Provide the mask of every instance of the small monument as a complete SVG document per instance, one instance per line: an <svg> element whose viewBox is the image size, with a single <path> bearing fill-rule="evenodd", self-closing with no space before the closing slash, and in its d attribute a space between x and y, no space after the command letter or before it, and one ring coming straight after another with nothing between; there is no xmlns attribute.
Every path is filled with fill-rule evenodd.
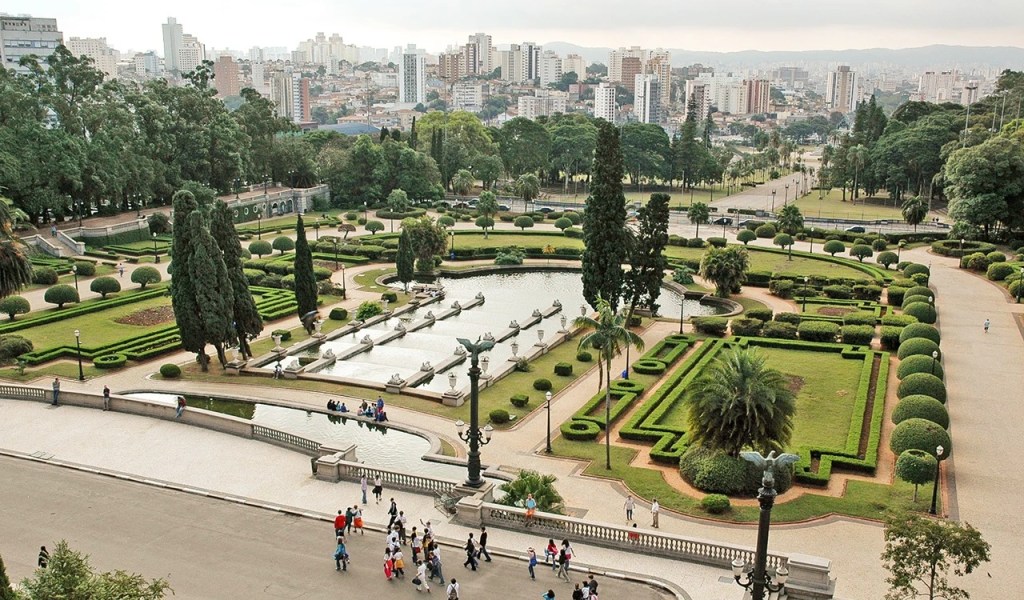
<svg viewBox="0 0 1024 600"><path fill-rule="evenodd" d="M492 333L488 331L483 334L482 339L485 341L490 341L494 343L495 339Z"/></svg>
<svg viewBox="0 0 1024 600"><path fill-rule="evenodd" d="M542 347L547 347L547 345L544 341L545 330L541 329L537 329L537 336L538 340L535 346Z"/></svg>
<svg viewBox="0 0 1024 600"><path fill-rule="evenodd" d="M429 372L433 371L433 367L429 361L425 361L421 364L420 371L425 372Z"/></svg>
<svg viewBox="0 0 1024 600"><path fill-rule="evenodd" d="M385 391L389 393L399 393L404 385L405 387L406 381L396 371L389 379L385 385Z"/></svg>
<svg viewBox="0 0 1024 600"><path fill-rule="evenodd" d="M568 321L567 317L563 314L560 318L560 322L561 326L559 333L565 334L568 333L567 325L567 321Z"/></svg>
<svg viewBox="0 0 1024 600"><path fill-rule="evenodd" d="M478 292L475 296L475 299L480 300L482 303L485 299L485 297L483 293L482 292Z"/></svg>
<svg viewBox="0 0 1024 600"><path fill-rule="evenodd" d="M284 348L281 346L282 336L281 334L272 334L272 338L275 344L273 351L278 352L283 352Z"/></svg>
<svg viewBox="0 0 1024 600"><path fill-rule="evenodd" d="M489 380L492 376L487 373L489 366L490 361L489 357L485 355L480 358L480 365L481 371L480 378L484 380Z"/></svg>
<svg viewBox="0 0 1024 600"><path fill-rule="evenodd" d="M556 298L553 302L553 306L560 309L562 308L562 303L557 299Z"/></svg>
<svg viewBox="0 0 1024 600"><path fill-rule="evenodd" d="M394 327L394 331L401 332L403 333L406 332L406 328L401 321Z"/></svg>
<svg viewBox="0 0 1024 600"><path fill-rule="evenodd" d="M429 321L434 321L437 319L432 311L428 311L425 316L424 318Z"/></svg>
<svg viewBox="0 0 1024 600"><path fill-rule="evenodd" d="M466 354L466 350L463 346L459 345L460 346L457 346L455 351L454 354L458 356L463 356Z"/></svg>
<svg viewBox="0 0 1024 600"><path fill-rule="evenodd" d="M534 317L542 317L542 314L540 310L538 309L534 309L531 316Z"/></svg>
<svg viewBox="0 0 1024 600"><path fill-rule="evenodd" d="M508 327L511 329L519 330L520 329L520 325L518 324L517 320L512 320L509 325Z"/></svg>
<svg viewBox="0 0 1024 600"><path fill-rule="evenodd" d="M452 304L450 308L461 311L462 307L458 300L457 300L452 303Z"/></svg>
<svg viewBox="0 0 1024 600"><path fill-rule="evenodd" d="M457 377L454 372L449 372L448 379L450 389L444 392L442 396L442 403L447 406L453 406L457 407L463 405L465 400L465 394L461 391L456 389L457 381Z"/></svg>
<svg viewBox="0 0 1024 600"><path fill-rule="evenodd" d="M373 339L367 334L359 341L363 345L371 346L371 348L374 344L374 343Z"/></svg>
<svg viewBox="0 0 1024 600"><path fill-rule="evenodd" d="M320 339L325 338L325 334L322 333L323 320L319 319L313 322L315 332L312 337Z"/></svg>

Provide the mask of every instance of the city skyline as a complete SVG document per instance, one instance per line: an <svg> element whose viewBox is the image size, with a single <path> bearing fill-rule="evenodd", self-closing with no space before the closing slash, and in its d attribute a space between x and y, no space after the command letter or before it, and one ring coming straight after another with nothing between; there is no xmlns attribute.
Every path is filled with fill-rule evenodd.
<svg viewBox="0 0 1024 600"><path fill-rule="evenodd" d="M448 1L449 10L441 12L436 5L395 0L387 11L357 12L327 3L303 4L304 11L290 18L267 18L280 12L278 4L255 0L242 7L184 0L172 5L143 5L117 0L102 3L102 9L69 0L9 0L2 10L7 13L56 18L66 37L106 37L111 46L123 51L162 51L161 24L173 16L208 47L244 51L253 46L293 48L319 31L340 34L348 44L386 48L414 44L434 54L480 30L492 35L496 47L529 39L539 43L564 42L591 47L645 46L721 52L749 50L837 50L875 48L905 48L935 44L997 46L1019 46L1024 38L1024 5L1006 0L991 0L978 10L964 11L962 4L946 0L934 2L910 0L895 4L872 0L853 5L826 4L804 0L735 1L729 11L693 11L682 6L665 6L657 0L640 0L631 4L630 16L615 16L622 6L606 0L591 1L583 12L578 4L560 1L544 6L545 15L518 12L497 14L489 5ZM750 17L740 22L735 16L745 14Z"/></svg>

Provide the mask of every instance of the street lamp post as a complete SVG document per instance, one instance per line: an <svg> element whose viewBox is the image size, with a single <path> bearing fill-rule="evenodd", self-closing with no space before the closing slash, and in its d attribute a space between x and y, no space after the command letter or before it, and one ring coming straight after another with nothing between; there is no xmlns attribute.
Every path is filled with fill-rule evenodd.
<svg viewBox="0 0 1024 600"><path fill-rule="evenodd" d="M345 278L345 265L341 263L342 279L342 295L343 299L347 299L346 283ZM336 255L337 258L337 252Z"/></svg>
<svg viewBox="0 0 1024 600"><path fill-rule="evenodd" d="M262 212L262 208L257 208L254 212L256 213L258 224L258 239L261 239L261 224Z"/></svg>
<svg viewBox="0 0 1024 600"><path fill-rule="evenodd" d="M333 242L334 251L335 257L335 267L336 271L339 267L338 246L338 242L336 237Z"/></svg>
<svg viewBox="0 0 1024 600"><path fill-rule="evenodd" d="M772 594L780 594L790 574L786 567L777 568L773 577L767 573L767 550L771 516L771 512L777 492L774 488L774 476L773 469L775 465L785 468L800 459L794 454L785 454L775 457L773 451L766 457L756 452L741 452L743 458L764 469L761 487L757 497L760 507L757 541L754 563L752 567L741 558L737 558L732 561L732 569L735 581L742 587L750 591L750 600L765 600L765 592Z"/></svg>
<svg viewBox="0 0 1024 600"><path fill-rule="evenodd" d="M237 200L239 198L240 184L240 178L235 178L234 182L234 186L235 196Z"/></svg>
<svg viewBox="0 0 1024 600"><path fill-rule="evenodd" d="M153 246L154 262L156 263L160 263L160 257L157 250L157 236L156 232L153 232L152 235Z"/></svg>
<svg viewBox="0 0 1024 600"><path fill-rule="evenodd" d="M802 296L802 312L806 314L806 303L808 291L809 277L805 276L803 279L804 283L804 288Z"/></svg>
<svg viewBox="0 0 1024 600"><path fill-rule="evenodd" d="M80 330L74 330L74 335L76 339L77 358L78 362L79 378L80 382L85 380L83 368L82 364L82 360L80 340Z"/></svg>
<svg viewBox="0 0 1024 600"><path fill-rule="evenodd" d="M482 371L479 366L479 353L491 350L495 343L487 340L474 342L464 338L458 338L458 342L470 353L471 362L469 372L470 384L470 425L468 430L463 434L465 423L460 420L455 423L459 438L469 443L469 449L467 465L468 477L465 483L468 487L477 488L481 487L484 482L480 475L481 466L479 446L486 445L490 441L493 429L489 423L481 432L479 425L479 378Z"/></svg>
<svg viewBox="0 0 1024 600"><path fill-rule="evenodd" d="M774 188L772 191L772 200L770 212L774 212L774 207L776 194L776 190Z"/></svg>
<svg viewBox="0 0 1024 600"><path fill-rule="evenodd" d="M965 239L964 238L960 238L960 250L959 254L960 258L960 268L963 268L964 248Z"/></svg>
<svg viewBox="0 0 1024 600"><path fill-rule="evenodd" d="M937 515L937 496L940 474L941 457L944 451L943 447L940 445L936 447L936 460L937 458L936 468L933 485L933 493L930 507L929 514L933 515Z"/></svg>
<svg viewBox="0 0 1024 600"><path fill-rule="evenodd" d="M935 351L933 351L931 355L933 359L931 367L931 374L935 376L935 369L939 353L936 349Z"/></svg>
<svg viewBox="0 0 1024 600"><path fill-rule="evenodd" d="M76 294L77 293L79 292L78 273L78 270L77 265L72 265L71 270L73 274L74 278Z"/></svg>
<svg viewBox="0 0 1024 600"><path fill-rule="evenodd" d="M454 231L449 231L450 241L451 239L450 253L452 258L454 259Z"/></svg>
<svg viewBox="0 0 1024 600"><path fill-rule="evenodd" d="M785 187L784 206L788 205L788 190L791 184L787 183L786 183L784 187Z"/></svg>
<svg viewBox="0 0 1024 600"><path fill-rule="evenodd" d="M365 225L368 220L368 202L364 200L364 218L363 220Z"/></svg>
<svg viewBox="0 0 1024 600"><path fill-rule="evenodd" d="M550 454L552 453L551 438L550 431L551 433L551 405L552 393L548 390L545 394L546 401L547 421L546 453Z"/></svg>
<svg viewBox="0 0 1024 600"><path fill-rule="evenodd" d="M973 93L978 87L975 82L970 82L964 87L968 94L966 115L963 136L962 148L966 147L969 124L970 111L973 100Z"/></svg>

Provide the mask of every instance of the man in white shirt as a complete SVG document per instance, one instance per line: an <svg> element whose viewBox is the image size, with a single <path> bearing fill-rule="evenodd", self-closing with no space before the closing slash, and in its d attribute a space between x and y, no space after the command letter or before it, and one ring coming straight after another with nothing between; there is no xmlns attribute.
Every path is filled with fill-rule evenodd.
<svg viewBox="0 0 1024 600"><path fill-rule="evenodd" d="M459 600L459 585L455 578L452 578L448 587L446 591L448 600Z"/></svg>
<svg viewBox="0 0 1024 600"><path fill-rule="evenodd" d="M660 505L657 499L655 498L652 503L651 507L652 521L652 528L659 528L659 519Z"/></svg>

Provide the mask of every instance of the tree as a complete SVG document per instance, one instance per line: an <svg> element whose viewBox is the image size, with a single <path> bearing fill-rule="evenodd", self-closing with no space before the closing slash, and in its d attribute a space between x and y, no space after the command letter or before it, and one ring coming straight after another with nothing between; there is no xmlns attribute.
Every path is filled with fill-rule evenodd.
<svg viewBox="0 0 1024 600"><path fill-rule="evenodd" d="M58 284L47 289L44 295L45 302L52 304L56 304L58 309L62 308L64 304L71 303L75 303L79 302L79 294L73 286L65 284Z"/></svg>
<svg viewBox="0 0 1024 600"><path fill-rule="evenodd" d="M485 240L488 236L486 227L494 228L493 216L498 212L498 205L496 195L491 191L486 189L480 196L476 207L482 218L490 218L492 222L488 225L477 225L484 228Z"/></svg>
<svg viewBox="0 0 1024 600"><path fill-rule="evenodd" d="M0 314L7 314L12 322L17 314L27 314L30 310L30 304L27 299L20 296L10 296L0 299Z"/></svg>
<svg viewBox="0 0 1024 600"><path fill-rule="evenodd" d="M873 251L870 245L864 244L855 244L850 250L849 254L854 257L858 258L859 262L863 262L865 258L873 256Z"/></svg>
<svg viewBox="0 0 1024 600"><path fill-rule="evenodd" d="M406 210L409 202L408 195L401 189L396 188L390 192L387 198L387 202L389 210L392 214L389 218L391 231L394 232L394 213L400 213Z"/></svg>
<svg viewBox="0 0 1024 600"><path fill-rule="evenodd" d="M829 240L824 243L823 250L833 256L837 253L845 251L846 247L845 243L840 240Z"/></svg>
<svg viewBox="0 0 1024 600"><path fill-rule="evenodd" d="M480 216L475 220L475 225L483 230L485 239L487 239L488 228L494 229L495 222L493 218L485 216Z"/></svg>
<svg viewBox="0 0 1024 600"><path fill-rule="evenodd" d="M408 234L416 257L415 270L418 274L429 275L433 273L434 265L434 256L445 252L447 245L447 236L445 230L437 223L425 216L417 219L406 219L403 223L403 232Z"/></svg>
<svg viewBox="0 0 1024 600"><path fill-rule="evenodd" d="M779 233L773 238L773 243L781 248L789 248L788 259L786 260L792 260L791 253L792 247L794 243L794 238L790 235L786 233Z"/></svg>
<svg viewBox="0 0 1024 600"><path fill-rule="evenodd" d="M797 400L786 377L780 371L766 367L766 357L756 349L737 347L723 353L704 369L687 390L685 400L689 410L689 434L693 443L724 452L735 458L743 448L751 448L764 454L772 450L782 451L791 439Z"/></svg>
<svg viewBox="0 0 1024 600"><path fill-rule="evenodd" d="M547 166L552 142L550 133L542 124L523 117L515 117L504 124L500 130L500 137L498 141L500 158L510 177L516 178L525 173L538 171Z"/></svg>
<svg viewBox="0 0 1024 600"><path fill-rule="evenodd" d="M794 204L790 205L788 204L779 210L777 217L777 223L779 230L790 235L794 235L804 228L804 219L798 207Z"/></svg>
<svg viewBox="0 0 1024 600"><path fill-rule="evenodd" d="M515 187L517 192L524 202L524 210L528 203L538 197L540 190L540 180L534 173L527 173L522 175L516 180Z"/></svg>
<svg viewBox="0 0 1024 600"><path fill-rule="evenodd" d="M527 496L532 495L537 504L537 510L557 514L562 514L564 509L562 498L555 488L553 483L558 479L552 475L542 475L535 471L529 470L521 470L515 479L501 485L501 490L505 493L499 503L509 506L524 506Z"/></svg>
<svg viewBox="0 0 1024 600"><path fill-rule="evenodd" d="M451 184L455 194L464 196L469 194L472 189L475 182L475 179L472 173L466 169L460 169L455 174Z"/></svg>
<svg viewBox="0 0 1024 600"><path fill-rule="evenodd" d="M919 196L914 196L906 199L901 206L901 211L905 220L914 227L915 232L918 225L923 221L927 214L928 210L927 203L925 199Z"/></svg>
<svg viewBox="0 0 1024 600"><path fill-rule="evenodd" d="M95 278L90 285L90 291L101 294L101 298L105 298L107 294L121 291L121 286L117 279L107 276Z"/></svg>
<svg viewBox="0 0 1024 600"><path fill-rule="evenodd" d="M752 231L748 229L742 229L737 235L737 240L742 243L746 246L749 242L757 239L756 234Z"/></svg>
<svg viewBox="0 0 1024 600"><path fill-rule="evenodd" d="M0 298L6 297L16 293L23 287L32 282L32 267L28 257L19 243L15 242L13 235L11 209L6 198L0 197Z"/></svg>
<svg viewBox="0 0 1024 600"><path fill-rule="evenodd" d="M664 249L668 242L669 194L653 193L647 204L639 209L637 227L635 231L631 230L628 258L630 269L624 273L624 288L625 296L628 301L627 322L638 305L646 306L656 315L658 307L657 303L665 271L668 267L668 260L664 253Z"/></svg>
<svg viewBox="0 0 1024 600"><path fill-rule="evenodd" d="M705 224L709 222L710 211L708 205L702 202L695 202L689 207L688 216L691 223L696 225L695 237L699 237L699 228L701 224Z"/></svg>
<svg viewBox="0 0 1024 600"><path fill-rule="evenodd" d="M414 280L414 268L415 254L412 245L411 237L405 230L400 234L396 258L397 277L403 284L404 291L408 292L408 284Z"/></svg>
<svg viewBox="0 0 1024 600"><path fill-rule="evenodd" d="M297 315L301 318L308 313L316 310L318 298L316 280L313 270L312 254L306 237L302 215L298 215L296 225L296 234L294 271L295 281L295 296L297 304Z"/></svg>
<svg viewBox="0 0 1024 600"><path fill-rule="evenodd" d="M876 262L883 265L887 270L890 265L896 264L900 261L897 253L889 251L885 251L880 253L876 259Z"/></svg>
<svg viewBox="0 0 1024 600"><path fill-rule="evenodd" d="M745 248L736 246L729 246L725 248L710 247L706 250L700 265L700 273L703 278L714 283L716 287L716 295L720 297L728 297L731 293L739 291L740 287L745 280L745 274L749 266L749 259Z"/></svg>
<svg viewBox="0 0 1024 600"><path fill-rule="evenodd" d="M161 272L154 267L144 266L146 267L140 267L134 270L131 275L131 281L140 285L140 289L145 289L148 284L157 283L161 281ZM182 322L178 320L179 328ZM186 276L182 275L183 280Z"/></svg>
<svg viewBox="0 0 1024 600"><path fill-rule="evenodd" d="M908 513L894 513L886 519L884 537L886 545L881 557L890 575L886 580L890 588L886 600L912 599L922 595L929 599L963 600L969 598L968 592L951 584L947 577L949 571L959 577L972 573L981 563L990 561L990 545L984 541L979 531L967 523L926 518Z"/></svg>
<svg viewBox="0 0 1024 600"><path fill-rule="evenodd" d="M606 385L605 394L606 469L611 469L610 454L611 424L610 412L611 400L610 390L611 372L611 360L625 346L632 346L642 351L644 347L643 340L627 328L625 316L615 311L605 299L597 297L597 317L584 316L576 317L573 322L576 328L591 330L580 339L577 349L592 349L598 352L603 360Z"/></svg>
<svg viewBox="0 0 1024 600"><path fill-rule="evenodd" d="M217 202L212 212L210 230L220 249L232 291L232 320L242 357L247 359L253 356L248 341L256 338L263 331L263 322L249 288L248 280L245 276L242 250L238 235L234 226L232 209L222 202Z"/></svg>
<svg viewBox="0 0 1024 600"><path fill-rule="evenodd" d="M1001 221L1011 226L1019 225L1024 187L1024 148L1020 140L996 136L979 145L957 150L950 155L944 168L945 179L947 183L945 191L950 198L949 213L956 220L981 229L988 235L995 224Z"/></svg>
<svg viewBox="0 0 1024 600"><path fill-rule="evenodd" d="M248 247L251 254L254 254L261 258L264 255L272 254L272 247L270 242L262 240L255 240L250 243Z"/></svg>
<svg viewBox="0 0 1024 600"><path fill-rule="evenodd" d="M58 598L73 600L158 600L164 598L166 591L173 591L164 579L145 580L142 576L121 571L97 573L91 565L88 556L70 549L66 541L60 540L52 551L47 569L37 569L32 577L22 581L26 600L48 600Z"/></svg>
<svg viewBox="0 0 1024 600"><path fill-rule="evenodd" d="M504 165L498 156L486 155L480 155L473 160L473 173L480 178L482 185L485 190L489 190L500 177L504 169Z"/></svg>
<svg viewBox="0 0 1024 600"><path fill-rule="evenodd" d="M596 309L602 297L614 313L618 309L623 276L622 264L626 257L627 239L625 231L626 212L625 199L622 188L623 162L619 144L619 131L610 123L599 121L597 143L593 170L591 190L583 217L583 233L584 251L582 257L582 274L584 297L589 305Z"/></svg>
<svg viewBox="0 0 1024 600"><path fill-rule="evenodd" d="M527 228L531 228L534 226L534 222L533 218L528 215L521 215L516 217L514 221L514 226L519 227L523 232Z"/></svg>
<svg viewBox="0 0 1024 600"><path fill-rule="evenodd" d="M213 345L222 366L227 364L225 347L235 342L237 338L232 325L232 298L234 291L227 273L222 254L210 231L207 219L201 211L194 211L188 218L187 224L192 241L192 251L189 262L188 278L193 282L195 293L195 304L198 310L197 316L202 332L202 346L199 352L200 364L204 372L208 370L208 362L204 350L207 343Z"/></svg>
<svg viewBox="0 0 1024 600"><path fill-rule="evenodd" d="M909 449L902 452L896 461L895 472L900 479L914 485L914 492L913 501L916 502L918 497L918 486L933 481L937 465L937 459L929 453L916 449Z"/></svg>
<svg viewBox="0 0 1024 600"><path fill-rule="evenodd" d="M671 144L668 136L660 125L649 123L628 123L621 128L621 149L625 168L633 184L639 185L643 178L654 179L664 175L671 152Z"/></svg>
<svg viewBox="0 0 1024 600"><path fill-rule="evenodd" d="M375 235L376 233L384 230L385 228L384 224L380 221L374 220L370 220L364 226L365 230L371 233L371 235Z"/></svg>
<svg viewBox="0 0 1024 600"><path fill-rule="evenodd" d="M553 224L556 228L563 232L568 228L572 226L572 220L568 218L563 216L555 220Z"/></svg>
<svg viewBox="0 0 1024 600"><path fill-rule="evenodd" d="M278 251L282 255L287 251L291 251L295 249L295 242L290 238L286 236L277 236L272 242L272 248Z"/></svg>
<svg viewBox="0 0 1024 600"><path fill-rule="evenodd" d="M10 581L6 573L6 569L1 555L0 558L0 600L17 600L17 597L12 589Z"/></svg>

